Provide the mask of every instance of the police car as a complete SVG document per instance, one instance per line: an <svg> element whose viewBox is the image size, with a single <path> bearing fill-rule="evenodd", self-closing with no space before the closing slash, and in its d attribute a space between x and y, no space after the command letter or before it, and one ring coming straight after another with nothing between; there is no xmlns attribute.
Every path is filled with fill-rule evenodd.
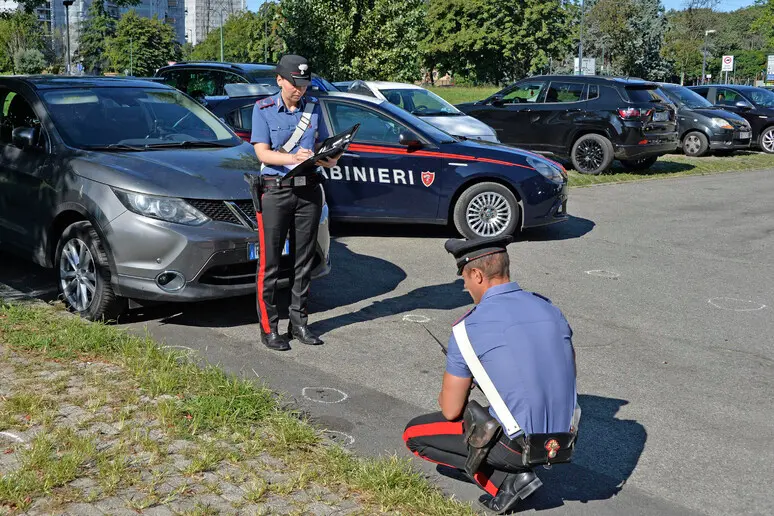
<svg viewBox="0 0 774 516"><path fill-rule="evenodd" d="M313 100L322 104L322 122L329 135L341 132L359 122L360 126L353 142L332 168L318 170L326 179L324 187L332 221L452 224L466 237L512 234L520 229L559 222L567 220L567 173L561 165L539 155L501 144L469 140L452 136L385 100L349 93L330 92ZM233 99L223 104L225 111L216 104L208 107L230 124L244 139L249 139L252 108L258 97L245 97L235 107Z"/></svg>

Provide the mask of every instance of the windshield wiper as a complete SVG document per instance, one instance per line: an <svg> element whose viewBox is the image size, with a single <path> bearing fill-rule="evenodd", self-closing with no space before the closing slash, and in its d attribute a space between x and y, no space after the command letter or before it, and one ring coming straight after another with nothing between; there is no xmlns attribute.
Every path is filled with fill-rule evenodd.
<svg viewBox="0 0 774 516"><path fill-rule="evenodd" d="M84 147L85 149L90 150L120 150L139 151L143 151L147 150L147 145L143 146L138 146L125 144L113 143L115 144L101 145L89 145Z"/></svg>
<svg viewBox="0 0 774 516"><path fill-rule="evenodd" d="M146 144L145 148L151 149L158 148L182 148L205 147L230 147L233 145L214 141L171 141L169 142Z"/></svg>

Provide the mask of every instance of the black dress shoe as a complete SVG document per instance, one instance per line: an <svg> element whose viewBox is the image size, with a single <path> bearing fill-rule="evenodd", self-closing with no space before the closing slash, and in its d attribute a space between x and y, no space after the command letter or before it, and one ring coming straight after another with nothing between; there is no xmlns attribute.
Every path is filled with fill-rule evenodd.
<svg viewBox="0 0 774 516"><path fill-rule="evenodd" d="M543 482L531 471L513 474L511 478L506 479L495 497L486 496L479 500L480 505L485 509L498 515L507 513L515 508L519 500L525 499L541 486Z"/></svg>
<svg viewBox="0 0 774 516"><path fill-rule="evenodd" d="M323 341L313 333L310 330L307 325L296 327L289 325L289 332L292 337L307 345L319 345L323 344Z"/></svg>
<svg viewBox="0 0 774 516"><path fill-rule="evenodd" d="M261 332L261 340L264 345L268 348L273 350L282 351L291 350L289 342L286 336L282 335L275 331L269 333L265 333Z"/></svg>

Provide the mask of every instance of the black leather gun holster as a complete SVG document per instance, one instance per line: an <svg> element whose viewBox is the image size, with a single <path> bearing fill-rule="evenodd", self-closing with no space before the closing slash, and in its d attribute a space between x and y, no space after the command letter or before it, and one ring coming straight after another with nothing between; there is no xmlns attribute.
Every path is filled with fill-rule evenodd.
<svg viewBox="0 0 774 516"><path fill-rule="evenodd" d="M483 407L476 401L470 400L465 409L463 416L464 439L468 449L468 455L466 460L465 471L472 478L486 458L491 448L495 445L501 434L502 430L498 421Z"/></svg>
<svg viewBox="0 0 774 516"><path fill-rule="evenodd" d="M264 192L264 188L263 177L260 175L244 173L244 180L248 183L253 203L256 213L262 213L262 207L261 198Z"/></svg>

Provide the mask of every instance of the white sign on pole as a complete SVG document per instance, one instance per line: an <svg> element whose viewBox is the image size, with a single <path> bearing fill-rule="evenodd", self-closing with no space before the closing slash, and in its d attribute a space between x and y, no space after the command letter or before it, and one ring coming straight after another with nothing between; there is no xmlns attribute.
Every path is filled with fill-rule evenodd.
<svg viewBox="0 0 774 516"><path fill-rule="evenodd" d="M721 71L725 72L728 71L733 71L734 69L734 56L730 55L724 55L722 58L722 66Z"/></svg>
<svg viewBox="0 0 774 516"><path fill-rule="evenodd" d="M767 72L767 81L774 81L774 55L768 55Z"/></svg>
<svg viewBox="0 0 774 516"><path fill-rule="evenodd" d="M595 58L589 58L583 57L583 69L581 75L596 75L596 71ZM577 57L574 60L574 74L579 76L579 61Z"/></svg>

